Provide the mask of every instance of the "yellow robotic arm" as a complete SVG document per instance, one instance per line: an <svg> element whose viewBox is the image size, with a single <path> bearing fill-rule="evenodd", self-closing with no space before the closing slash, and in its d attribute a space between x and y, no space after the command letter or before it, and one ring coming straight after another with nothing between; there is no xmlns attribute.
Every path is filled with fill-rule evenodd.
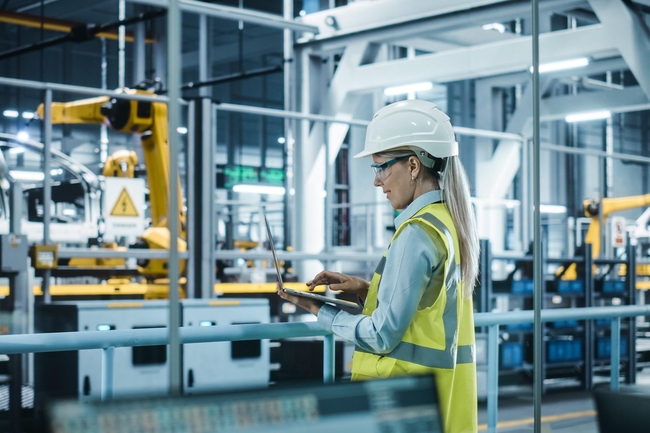
<svg viewBox="0 0 650 433"><path fill-rule="evenodd" d="M121 99L106 97L99 97L63 103L52 103L51 109L52 124L105 124L119 132L140 133L145 165L147 169L147 180L150 192L149 197L152 225L143 236L149 248L164 249L170 246L167 215L169 199L172 188L169 176L169 160L167 105L163 102L153 102ZM109 175L133 176L133 169L138 160L132 161L131 155L118 155L116 160L107 161ZM179 178L175 183L178 196L179 236L179 250L185 250L186 221ZM150 260L143 267L143 273L153 276L163 276L167 273L165 260ZM124 93L156 95L152 92L145 90L124 89ZM44 108L42 103L36 111L41 120L44 115Z"/></svg>
<svg viewBox="0 0 650 433"><path fill-rule="evenodd" d="M601 203L599 200L588 200L584 201L584 208L585 216L590 217L591 221L584 241L592 245L592 256L595 260L600 254L601 229L600 224L600 213L602 213L602 223L606 224L608 216L613 213L640 207L650 206L650 193L644 195L616 198L604 198Z"/></svg>

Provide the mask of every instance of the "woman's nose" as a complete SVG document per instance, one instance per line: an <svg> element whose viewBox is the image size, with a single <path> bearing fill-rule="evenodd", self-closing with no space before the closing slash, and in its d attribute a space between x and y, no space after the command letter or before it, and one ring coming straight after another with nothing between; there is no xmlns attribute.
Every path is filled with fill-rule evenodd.
<svg viewBox="0 0 650 433"><path fill-rule="evenodd" d="M378 187L382 185L382 183L378 176L375 176L374 181L374 186Z"/></svg>

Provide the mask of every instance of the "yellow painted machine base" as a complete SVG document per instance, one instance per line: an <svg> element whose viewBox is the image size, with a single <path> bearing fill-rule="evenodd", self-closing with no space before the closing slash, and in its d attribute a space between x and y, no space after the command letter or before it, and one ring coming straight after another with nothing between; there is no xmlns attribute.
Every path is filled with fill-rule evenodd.
<svg viewBox="0 0 650 433"><path fill-rule="evenodd" d="M55 285L50 286L50 296L57 296L142 296L151 299L167 299L168 285L164 284L150 284L128 283L126 284L99 284ZM276 283L253 284L251 283L218 283L214 285L214 293L218 295L223 294L253 294L257 293L264 294L275 293L276 289ZM308 291L306 284L298 282L296 283L285 283L286 288L303 291ZM5 297L9 295L9 286L0 286L0 296ZM43 294L40 286L34 285L33 292L35 296L42 296ZM321 293L325 292L325 286L319 286L313 292ZM184 297L184 290L182 293L181 297Z"/></svg>

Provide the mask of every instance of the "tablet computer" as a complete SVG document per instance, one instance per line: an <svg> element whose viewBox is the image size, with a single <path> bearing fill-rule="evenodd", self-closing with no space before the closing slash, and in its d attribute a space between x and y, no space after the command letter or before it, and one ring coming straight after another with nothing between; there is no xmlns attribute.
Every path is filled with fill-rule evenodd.
<svg viewBox="0 0 650 433"><path fill-rule="evenodd" d="M283 282L271 232L267 217L264 214L264 219L270 248L272 253L274 266L277 274L277 280L283 292L296 296L307 298L334 305L343 306L354 309L361 310L363 307L357 303L349 301L333 298L310 292L306 292L285 288Z"/></svg>

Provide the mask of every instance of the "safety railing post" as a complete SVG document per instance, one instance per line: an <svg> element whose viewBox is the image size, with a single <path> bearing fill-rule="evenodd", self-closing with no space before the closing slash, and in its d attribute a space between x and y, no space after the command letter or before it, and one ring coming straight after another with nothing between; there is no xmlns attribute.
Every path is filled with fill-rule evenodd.
<svg viewBox="0 0 650 433"><path fill-rule="evenodd" d="M323 346L323 379L324 383L333 383L335 376L335 343L334 334L330 334L325 336L324 335Z"/></svg>
<svg viewBox="0 0 650 433"><path fill-rule="evenodd" d="M620 353L620 326L621 320L619 316L611 319L611 350L610 373L610 384L612 390L618 390L619 388Z"/></svg>
<svg viewBox="0 0 650 433"><path fill-rule="evenodd" d="M498 407L498 365L499 361L498 350L498 334L499 326L495 324L496 325L490 325L488 331L488 355L487 402L488 432L496 432Z"/></svg>
<svg viewBox="0 0 650 433"><path fill-rule="evenodd" d="M101 400L106 401L113 398L114 356L115 347L111 346L103 349L102 352L101 381Z"/></svg>

